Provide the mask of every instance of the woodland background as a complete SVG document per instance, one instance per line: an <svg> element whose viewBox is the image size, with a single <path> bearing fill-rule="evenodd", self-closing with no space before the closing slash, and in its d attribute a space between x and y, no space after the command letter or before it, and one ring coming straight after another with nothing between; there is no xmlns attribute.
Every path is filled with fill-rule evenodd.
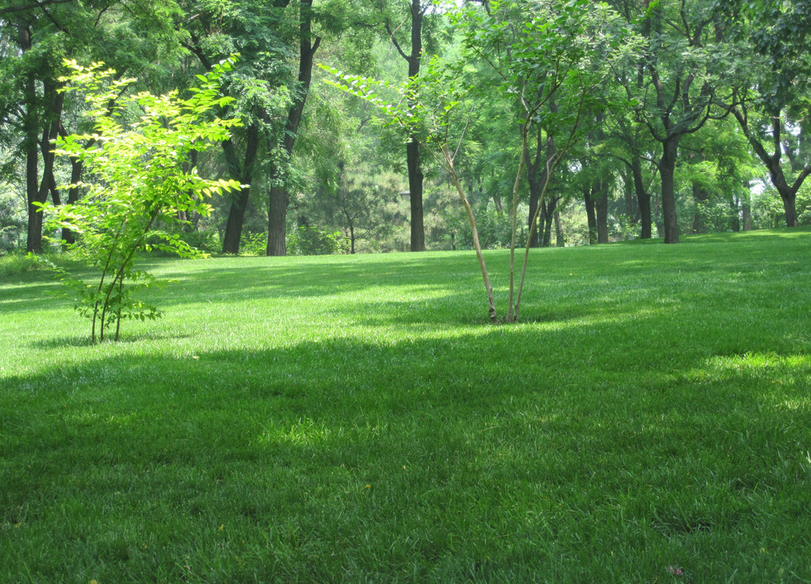
<svg viewBox="0 0 811 584"><path fill-rule="evenodd" d="M446 171L427 154L422 139L408 141L372 104L322 83L331 76L316 64L396 84L421 77L430 55L455 64L455 83L464 88L465 135L455 165L474 211L483 248L510 245L509 201L523 149L526 163L517 183L520 245L528 236L528 218L542 205L532 246L579 245L657 236L675 244L679 235L811 224L811 193L805 179L811 171L808 143L808 37L811 9L807 0L659 0L613 0L609 3L551 0L435 4L420 0L176 0L2 0L0 10L0 250L46 251L74 238L70 231L49 232L35 203L50 201L55 205L81 200L82 161L53 155L55 139L85 130L80 96L62 92L65 58L85 64L101 61L152 93L186 92L202 74L230 55L240 55L222 90L235 99L222 114L244 122L227 141L192 160L201 176L239 180L243 188L214 200L214 213L207 217L192 215L172 227L189 244L212 253L274 255L465 249L473 246L471 231ZM570 55L586 54L592 82L586 99L562 85L552 92L556 76L585 66ZM600 26L578 21L579 29L556 32L556 17L575 13L599 15ZM529 123L516 89L545 98L544 109ZM574 137L552 174L546 196L540 194L550 160L560 155L569 136ZM600 43L610 47L611 58L599 59Z"/></svg>

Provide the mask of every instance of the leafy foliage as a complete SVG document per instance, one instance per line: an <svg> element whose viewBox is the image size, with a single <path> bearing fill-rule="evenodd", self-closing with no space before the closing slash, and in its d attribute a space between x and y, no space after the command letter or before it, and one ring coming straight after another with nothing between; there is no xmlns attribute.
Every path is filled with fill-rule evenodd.
<svg viewBox="0 0 811 584"><path fill-rule="evenodd" d="M155 319L161 315L157 307L132 298L134 290L156 283L149 274L134 267L138 252L155 248L184 257L194 257L200 254L178 235L155 229L156 225L177 225L179 213L207 215L211 210L207 198L240 187L236 180L204 180L190 163L190 154L229 138L229 128L240 124L239 119L221 119L213 115L216 109L225 106L232 98L220 96L219 79L230 67L229 61L218 65L207 75L198 76L200 83L189 99L181 99L175 91L160 97L144 92L120 98L133 79L115 79L115 71L103 69L100 63L85 68L74 61L67 64L75 71L66 81L76 90L86 91L87 117L93 121L93 132L68 136L58 141L58 154L81 160L87 169L86 180L71 186L85 188L86 194L81 202L56 209L53 226L68 228L80 236L76 248L100 273L97 283L89 284L64 272L61 279L74 296L76 311L92 320L91 338L95 343L97 324L100 340L104 340L105 330L115 322L117 341L122 318ZM147 240L147 234L158 237L154 244Z"/></svg>

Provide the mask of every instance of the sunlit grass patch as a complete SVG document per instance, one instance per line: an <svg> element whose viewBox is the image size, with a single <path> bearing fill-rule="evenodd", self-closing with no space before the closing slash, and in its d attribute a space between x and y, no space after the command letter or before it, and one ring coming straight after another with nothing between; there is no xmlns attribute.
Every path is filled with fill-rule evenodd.
<svg viewBox="0 0 811 584"><path fill-rule="evenodd" d="M681 246L629 245L534 251L520 324L490 326L475 260L468 252L313 258L236 258L188 262L155 260L149 268L173 281L152 298L166 311L162 321L125 324L121 342L89 346L85 327L66 303L43 294L55 287L45 274L33 271L0 283L0 581L71 582L463 582L669 582L801 582L810 579L811 431L811 313L805 291L810 289L809 234L785 236L743 235ZM487 252L495 275L508 266L506 253ZM506 280L495 279L504 299Z"/></svg>

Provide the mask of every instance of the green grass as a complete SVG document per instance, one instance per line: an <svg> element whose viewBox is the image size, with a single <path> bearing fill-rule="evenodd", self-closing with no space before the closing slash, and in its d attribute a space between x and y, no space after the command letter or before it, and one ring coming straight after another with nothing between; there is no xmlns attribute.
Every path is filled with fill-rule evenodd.
<svg viewBox="0 0 811 584"><path fill-rule="evenodd" d="M303 258L247 258L150 262L152 272L174 281L153 294L166 316L156 323L125 323L122 342L88 345L89 324L75 316L67 302L47 295L57 286L40 270L0 278L0 582L74 583L177 582L810 582L811 568L811 232L805 230L689 238L686 245L617 245L534 251L522 310L523 324L486 325L486 301L473 252ZM501 313L506 305L506 252L489 252Z"/></svg>

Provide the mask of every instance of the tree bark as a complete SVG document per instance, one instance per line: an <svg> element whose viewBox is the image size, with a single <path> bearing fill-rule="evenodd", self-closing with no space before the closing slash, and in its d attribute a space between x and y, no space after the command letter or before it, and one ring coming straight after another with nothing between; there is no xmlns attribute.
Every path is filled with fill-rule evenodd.
<svg viewBox="0 0 811 584"><path fill-rule="evenodd" d="M661 188L663 223L665 235L665 243L679 243L679 236L675 200L674 179L677 156L681 134L677 134L668 137L663 143L663 153L660 163Z"/></svg>
<svg viewBox="0 0 811 584"><path fill-rule="evenodd" d="M239 250L245 213L249 201L254 162L258 151L259 141L259 132L255 124L251 124L246 129L246 143L244 161L240 164L234 145L231 139L222 142L222 147L231 176L240 182L243 186L237 191L233 191L225 232L223 239L222 253L237 254Z"/></svg>
<svg viewBox="0 0 811 584"><path fill-rule="evenodd" d="M742 212L742 231L751 231L753 227L752 223L751 202L751 195L749 181L745 180L743 183L743 187L741 200Z"/></svg>
<svg viewBox="0 0 811 584"><path fill-rule="evenodd" d="M423 201L423 182L424 178L421 167L419 144L415 139L407 144L407 163L409 178L410 204L411 220L410 224L411 234L411 252L425 251L424 232ZM411 9L412 24L411 31L411 53L408 59L408 76L412 78L416 77L420 71L422 48L422 29L424 12L419 0L411 0Z"/></svg>
<svg viewBox="0 0 811 584"><path fill-rule="evenodd" d="M421 169L421 163L419 143L414 135L406 146L407 167L409 183L410 209L410 251L416 252L425 250L423 198L423 188L424 176ZM421 63L422 49L422 32L423 20L426 7L421 6L421 0L411 0L410 5L411 22L410 41L410 53L406 53L397 40L389 23L385 23L386 29L391 41L398 52L408 64L408 77L413 78L419 75Z"/></svg>
<svg viewBox="0 0 811 584"><path fill-rule="evenodd" d="M83 168L83 162L79 159L75 159L71 158L71 174L70 185L76 185L81 179ZM76 186L71 186L68 190L67 204L71 205L77 203L79 196L79 188ZM61 236L66 245L71 245L75 243L75 237L71 229L63 227Z"/></svg>
<svg viewBox="0 0 811 584"><path fill-rule="evenodd" d="M748 124L747 110L734 107L732 111L754 151L768 169L771 182L778 192L783 202L786 226L791 227L799 226L796 210L796 194L805 179L811 172L811 166L804 168L792 185L788 184L781 164L782 148L780 139L781 133L781 119L779 113L772 115L772 138L774 145L774 153L770 155L756 135L752 131Z"/></svg>
<svg viewBox="0 0 811 584"><path fill-rule="evenodd" d="M634 193L634 186L632 174L628 168L627 171L623 176L624 189L623 187L625 207L625 215L628 225L635 226L638 221L638 205Z"/></svg>
<svg viewBox="0 0 811 584"><path fill-rule="evenodd" d="M592 187L586 187L583 192L587 216L589 239L589 244L593 245L597 243L597 223L595 211L595 205L592 193Z"/></svg>
<svg viewBox="0 0 811 584"><path fill-rule="evenodd" d="M301 92L300 97L295 101L288 114L284 144L284 148L289 158L292 154L298 130L303 114L311 82L314 56L321 41L320 37L312 38L312 0L301 0L300 13L300 44L298 86ZM269 201L268 241L266 251L267 256L286 256L286 216L290 198L288 191L280 184L276 184L270 188Z"/></svg>
<svg viewBox="0 0 811 584"><path fill-rule="evenodd" d="M740 232L741 228L740 205L739 200L736 196L732 195L730 199L731 223L731 227L733 232Z"/></svg>
<svg viewBox="0 0 811 584"><path fill-rule="evenodd" d="M692 189L693 198L696 206L693 220L692 231L693 234L699 234L704 232L706 228L701 209L701 203L706 202L709 198L709 193L700 185L693 182Z"/></svg>
<svg viewBox="0 0 811 584"><path fill-rule="evenodd" d="M528 185L530 194L529 203L528 228L532 235L530 242L530 247L539 247L539 234L543 233L545 217L541 214L541 224L533 231L531 222L536 213L543 187L547 179L547 170L556 153L554 139L548 135L546 142L546 155L543 156L542 128L538 127L537 132L534 158L530 158L529 152L526 152Z"/></svg>
<svg viewBox="0 0 811 584"><path fill-rule="evenodd" d="M483 255L477 230L475 218L470 204L465 194L455 170L453 162L453 157L449 150L443 146L442 153L445 163L446 168L450 174L457 191L457 193L465 209L468 218L475 249L482 274L485 287L488 299L488 313L491 324L497 322L497 316L493 290L489 275Z"/></svg>
<svg viewBox="0 0 811 584"><path fill-rule="evenodd" d="M551 247L551 239L552 227L555 220L557 205L559 199L556 197L550 197L546 204L545 213L545 222L543 238L543 247Z"/></svg>
<svg viewBox="0 0 811 584"><path fill-rule="evenodd" d="M561 222L560 213L558 209L556 209L554 215L555 226L556 232L556 247L565 247L565 240Z"/></svg>
<svg viewBox="0 0 811 584"><path fill-rule="evenodd" d="M56 205L60 203L54 174L55 156L55 142L60 127L64 94L58 92L55 84L46 79L43 84L43 102L45 106L44 115L40 120L35 112L38 108L36 101L35 82L32 77L26 82L26 145L26 189L28 197L28 251L38 253L42 252L42 239L43 215L36 203L45 203L50 192ZM43 173L38 185L38 144L36 137L38 125L44 125L41 141L39 145L43 161ZM27 111L31 112L30 118Z"/></svg>
<svg viewBox="0 0 811 584"><path fill-rule="evenodd" d="M608 195L605 181L599 181L599 189L595 203L596 218L597 224L597 243L608 243Z"/></svg>
<svg viewBox="0 0 811 584"><path fill-rule="evenodd" d="M638 206L641 226L641 233L640 237L643 239L650 239L652 235L652 225L651 196L645 189L643 179L641 162L638 156L634 155L631 161L631 167L635 192Z"/></svg>
<svg viewBox="0 0 811 584"><path fill-rule="evenodd" d="M421 164L419 144L415 139L407 143L407 163L409 183L410 213L410 251L417 252L425 250L424 231L423 198L423 186L424 176L421 169Z"/></svg>
<svg viewBox="0 0 811 584"><path fill-rule="evenodd" d="M269 197L269 218L268 241L266 249L266 255L278 257L286 256L286 216L289 203L289 194L287 190L278 186L274 186L270 188Z"/></svg>
<svg viewBox="0 0 811 584"><path fill-rule="evenodd" d="M43 219L42 214L36 204L44 202L40 197L38 174L38 127L36 95L36 79L34 71L29 71L24 83L24 111L23 125L24 137L23 148L25 153L26 167L27 231L27 252L40 253L42 249L42 229ZM18 26L18 40L21 51L24 55L32 47L31 30L21 22Z"/></svg>

